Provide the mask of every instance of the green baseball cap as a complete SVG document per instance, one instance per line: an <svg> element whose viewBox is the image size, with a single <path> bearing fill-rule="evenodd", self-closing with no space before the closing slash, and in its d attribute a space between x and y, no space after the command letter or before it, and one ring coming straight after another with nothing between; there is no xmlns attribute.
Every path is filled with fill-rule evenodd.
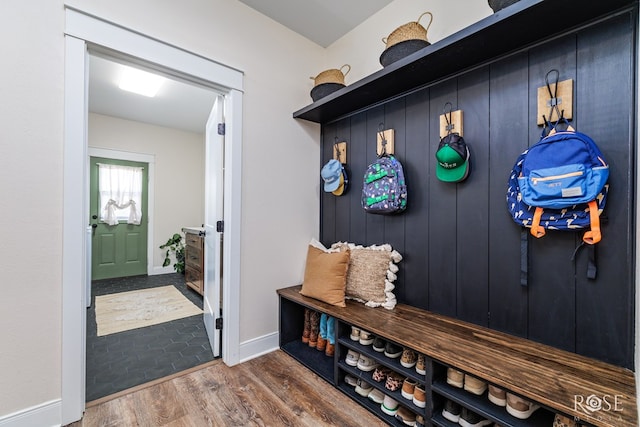
<svg viewBox="0 0 640 427"><path fill-rule="evenodd" d="M463 138L458 133L450 133L441 140L435 156L438 162L436 168L436 175L439 180L446 182L460 182L467 178L469 171L469 162L470 152Z"/></svg>

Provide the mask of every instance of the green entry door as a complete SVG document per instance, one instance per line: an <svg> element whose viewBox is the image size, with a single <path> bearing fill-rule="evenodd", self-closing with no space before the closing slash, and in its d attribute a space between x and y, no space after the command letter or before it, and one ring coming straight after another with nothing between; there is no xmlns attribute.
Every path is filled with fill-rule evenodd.
<svg viewBox="0 0 640 427"><path fill-rule="evenodd" d="M92 280L139 275L147 274L148 192L148 164L144 163L95 157L90 158L90 219L93 230L92 245ZM142 173L142 196L140 206L142 213L139 225L128 224L126 219L120 219L116 225L110 225L100 220L103 207L99 206L100 202L99 191L99 164L109 165L117 165L143 168Z"/></svg>

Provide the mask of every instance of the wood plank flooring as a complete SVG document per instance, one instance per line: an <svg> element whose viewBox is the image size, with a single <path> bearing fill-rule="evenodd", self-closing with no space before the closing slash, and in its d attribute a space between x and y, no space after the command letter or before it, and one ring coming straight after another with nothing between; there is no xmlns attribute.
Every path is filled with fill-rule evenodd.
<svg viewBox="0 0 640 427"><path fill-rule="evenodd" d="M176 375L164 381L160 380L147 387L123 392L111 399L103 399L88 404L83 420L68 425L74 427L140 426L144 427L169 426L173 427L228 426L342 426L383 426L383 422L282 351L278 350L233 367L227 367L220 359L200 369L195 369L182 375Z"/></svg>

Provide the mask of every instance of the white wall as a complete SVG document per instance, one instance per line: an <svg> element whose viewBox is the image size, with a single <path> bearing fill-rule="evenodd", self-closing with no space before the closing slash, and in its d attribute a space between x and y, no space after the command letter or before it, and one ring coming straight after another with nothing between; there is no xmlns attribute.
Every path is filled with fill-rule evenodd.
<svg viewBox="0 0 640 427"><path fill-rule="evenodd" d="M162 244L175 233L179 233L183 226L201 226L204 220L204 135L92 113L89 116L88 143L89 147L115 150L143 154L153 155L155 159L155 180L149 184L154 190L153 229L148 231L153 234L153 270L161 270L165 252L157 247Z"/></svg>

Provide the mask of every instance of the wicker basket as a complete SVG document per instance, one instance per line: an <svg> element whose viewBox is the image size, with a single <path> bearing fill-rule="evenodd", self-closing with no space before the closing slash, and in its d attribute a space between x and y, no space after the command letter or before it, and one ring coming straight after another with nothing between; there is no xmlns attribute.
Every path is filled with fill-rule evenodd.
<svg viewBox="0 0 640 427"><path fill-rule="evenodd" d="M518 2L520 0L488 0L489 5L495 13L502 9Z"/></svg>
<svg viewBox="0 0 640 427"><path fill-rule="evenodd" d="M431 12L425 12L414 22L410 22L397 28L387 37L382 39L383 43L385 43L387 49L401 42L408 40L422 40L428 42L427 33L433 19ZM429 23L425 29L419 22L425 15L429 15L430 19Z"/></svg>
<svg viewBox="0 0 640 427"><path fill-rule="evenodd" d="M329 83L345 85L345 77L349 72L351 68L347 63L338 69L332 69L326 70L320 73L315 77L309 77L314 80L314 86ZM347 66L347 71L345 72L341 71Z"/></svg>

